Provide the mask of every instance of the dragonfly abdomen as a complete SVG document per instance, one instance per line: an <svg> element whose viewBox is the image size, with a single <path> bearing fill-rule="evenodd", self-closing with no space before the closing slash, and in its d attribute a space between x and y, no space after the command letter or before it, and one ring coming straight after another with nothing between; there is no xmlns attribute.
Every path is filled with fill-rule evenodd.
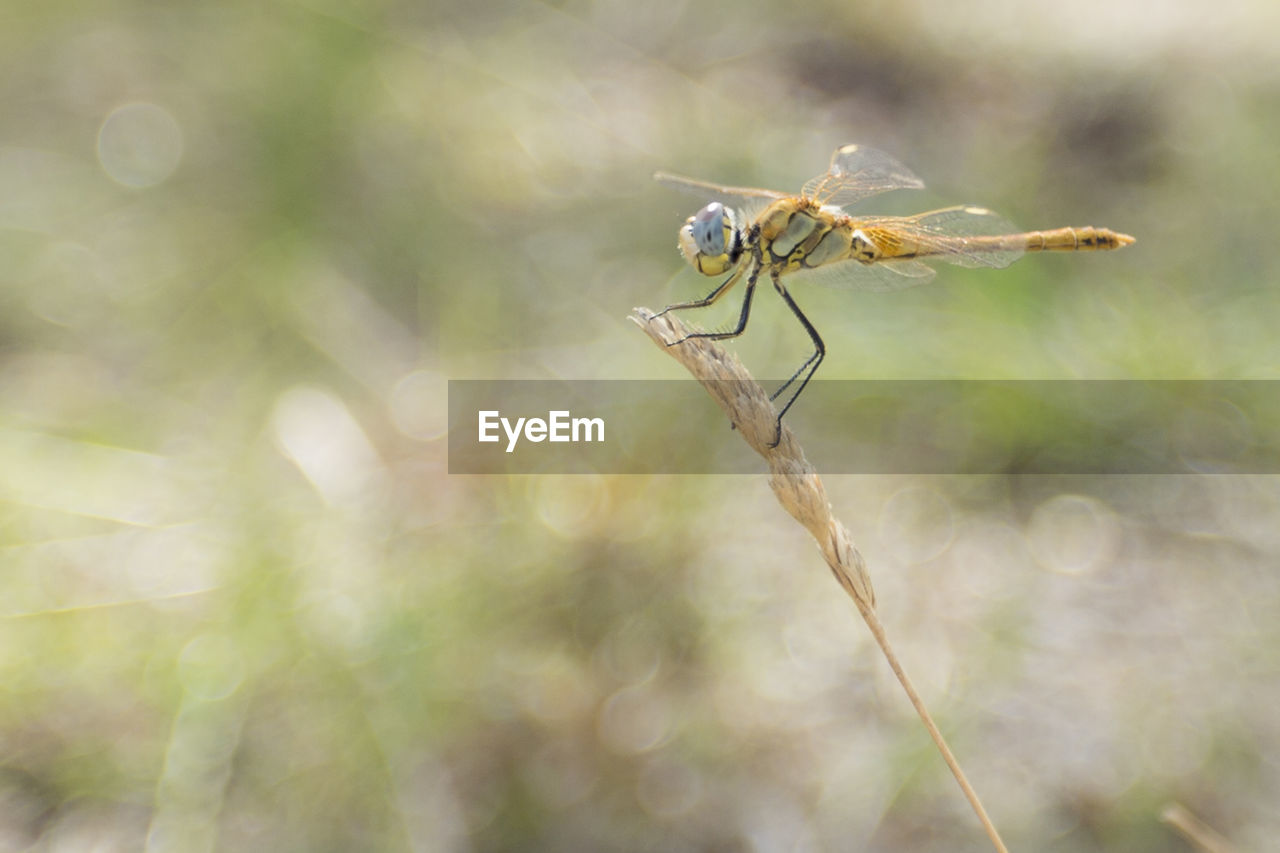
<svg viewBox="0 0 1280 853"><path fill-rule="evenodd" d="M904 229L869 227L853 230L853 248L857 248L861 240L871 245L860 254L854 252L851 256L868 263L876 261L939 257L964 263L959 259L1006 255L1009 260L1024 252L1059 251L1092 251L1117 249L1135 242L1132 237L1104 228L1086 226L994 235L952 236L915 239ZM1005 263L992 263L1001 267Z"/></svg>
<svg viewBox="0 0 1280 853"><path fill-rule="evenodd" d="M1085 227L1065 227L1051 230L1028 232L1024 234L1011 236L1025 240L1022 247L1024 251L1088 251L1117 249L1135 242L1132 237L1105 228Z"/></svg>

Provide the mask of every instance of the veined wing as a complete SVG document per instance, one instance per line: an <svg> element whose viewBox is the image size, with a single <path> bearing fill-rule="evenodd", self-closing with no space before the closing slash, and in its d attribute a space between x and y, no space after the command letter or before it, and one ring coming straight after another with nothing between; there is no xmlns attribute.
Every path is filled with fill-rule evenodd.
<svg viewBox="0 0 1280 853"><path fill-rule="evenodd" d="M834 152L827 172L812 179L803 186L802 194L823 204L843 206L877 194L897 189L920 189L924 187L923 182L905 166L891 156L879 150L858 145L845 145Z"/></svg>
<svg viewBox="0 0 1280 853"><path fill-rule="evenodd" d="M892 263L893 256L921 257L969 267L1003 268L1008 266L1024 254L1027 235L1021 234L1006 220L988 209L971 206L956 206L905 217L892 216L854 217L850 227L863 230L874 243L878 243L887 258L880 263Z"/></svg>
<svg viewBox="0 0 1280 853"><path fill-rule="evenodd" d="M727 200L742 203L767 204L780 199L791 197L795 194L765 189L722 185L660 171L654 174L654 179L663 184L674 188L719 200Z"/></svg>
<svg viewBox="0 0 1280 853"><path fill-rule="evenodd" d="M846 260L810 269L799 270L787 276L786 281L790 284L805 286L811 284L861 292L892 292L915 287L928 283L935 277L936 271L926 264L915 260L885 261L867 265L855 260Z"/></svg>
<svg viewBox="0 0 1280 853"><path fill-rule="evenodd" d="M905 217L891 216L854 217L847 227L862 231L886 256L870 265L854 259L843 260L813 269L794 272L790 278L796 283L814 283L865 292L890 292L918 286L934 278L935 270L916 256L971 267L1002 268L1016 261L1024 252L1018 245L1022 238L1010 223L988 210L970 206L957 206ZM1007 242L993 239L1007 236L1014 239Z"/></svg>
<svg viewBox="0 0 1280 853"><path fill-rule="evenodd" d="M768 205L780 199L795 197L791 194L765 189L722 185L660 171L654 174L654 179L667 186L694 194L705 199L718 200L735 209L740 215L739 221L745 223L753 221Z"/></svg>

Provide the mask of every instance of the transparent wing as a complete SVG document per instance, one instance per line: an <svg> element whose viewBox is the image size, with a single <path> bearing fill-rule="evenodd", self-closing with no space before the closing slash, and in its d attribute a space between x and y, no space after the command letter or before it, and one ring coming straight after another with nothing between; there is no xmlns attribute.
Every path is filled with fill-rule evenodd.
<svg viewBox="0 0 1280 853"><path fill-rule="evenodd" d="M728 186L659 171L654 174L654 179L664 185L700 196L718 200L732 201L741 204L767 204L780 199L792 197L793 194L770 190L755 188Z"/></svg>
<svg viewBox="0 0 1280 853"><path fill-rule="evenodd" d="M895 189L920 189L925 186L918 177L893 157L879 150L857 145L845 145L835 151L827 172L812 179L803 186L802 194L823 204L848 205L865 198Z"/></svg>
<svg viewBox="0 0 1280 853"><path fill-rule="evenodd" d="M1024 254L1027 236L1003 218L987 209L973 206L956 206L907 217L871 217L855 219L853 226L872 234L878 230L886 235L886 254L893 254L892 245L900 245L916 256L969 267L1003 268L1008 266Z"/></svg>
<svg viewBox="0 0 1280 853"><path fill-rule="evenodd" d="M741 213L740 222L750 222L770 204L779 199L793 197L793 194L764 189L722 185L660 171L654 174L654 179L662 184L706 199L723 201Z"/></svg>
<svg viewBox="0 0 1280 853"><path fill-rule="evenodd" d="M910 260L887 261L869 265L850 260L795 272L786 276L785 280L788 284L807 285L812 284L862 292L893 292L922 285L934 279L935 270L922 262Z"/></svg>
<svg viewBox="0 0 1280 853"><path fill-rule="evenodd" d="M933 278L935 271L921 259L942 261L968 267L1003 268L1022 256L1027 234L1016 233L1012 224L988 210L970 206L960 206L933 211L909 217L886 216L856 218L849 224L877 244L887 257L870 265L851 259L789 274L788 281L820 284L859 291L878 292L895 291L924 284ZM899 251L907 257L892 257Z"/></svg>

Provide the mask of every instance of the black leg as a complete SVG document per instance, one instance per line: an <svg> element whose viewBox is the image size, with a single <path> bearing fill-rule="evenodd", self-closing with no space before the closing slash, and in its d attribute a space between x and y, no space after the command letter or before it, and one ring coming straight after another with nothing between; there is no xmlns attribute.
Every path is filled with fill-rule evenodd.
<svg viewBox="0 0 1280 853"><path fill-rule="evenodd" d="M675 345L691 338L705 338L713 340L722 340L740 336L745 330L748 320L760 268L759 264L751 264L752 271L748 277L738 323L733 330L716 332L692 332L668 345ZM670 306L655 316L659 316L669 310L693 307L703 307L710 304L743 274L745 267L710 294L706 299Z"/></svg>
<svg viewBox="0 0 1280 853"><path fill-rule="evenodd" d="M772 277L775 288L792 312L799 320L809 335L814 346L814 351L805 361L796 372L771 395L771 399L775 399L804 374L798 386L781 409L778 416L775 437L770 446L775 448L781 439L781 420L802 392L818 368L825 355L825 345L817 331L791 297L776 273Z"/></svg>
<svg viewBox="0 0 1280 853"><path fill-rule="evenodd" d="M669 305L653 316L659 317L670 311L691 308L707 307L716 301L741 278L745 268L741 267L702 299Z"/></svg>

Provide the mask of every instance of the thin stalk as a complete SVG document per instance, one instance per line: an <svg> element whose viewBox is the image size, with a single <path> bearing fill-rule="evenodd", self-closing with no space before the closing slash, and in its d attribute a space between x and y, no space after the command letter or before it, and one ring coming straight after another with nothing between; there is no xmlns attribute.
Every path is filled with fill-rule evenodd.
<svg viewBox="0 0 1280 853"><path fill-rule="evenodd" d="M677 360L703 385L747 443L768 462L770 473L770 485L782 506L811 533L839 584L849 594L997 851L1007 853L1007 849L979 799L902 666L875 611L875 595L864 560L845 525L834 518L821 479L806 458L792 431L784 423L778 428L777 416L766 391L756 382L738 359L707 338L686 338L689 330L672 314L657 316L646 308L636 308L631 318L666 352Z"/></svg>
<svg viewBox="0 0 1280 853"><path fill-rule="evenodd" d="M1234 853L1235 849L1229 841L1179 803L1169 803L1162 812L1161 819L1174 828L1192 845L1205 853Z"/></svg>

